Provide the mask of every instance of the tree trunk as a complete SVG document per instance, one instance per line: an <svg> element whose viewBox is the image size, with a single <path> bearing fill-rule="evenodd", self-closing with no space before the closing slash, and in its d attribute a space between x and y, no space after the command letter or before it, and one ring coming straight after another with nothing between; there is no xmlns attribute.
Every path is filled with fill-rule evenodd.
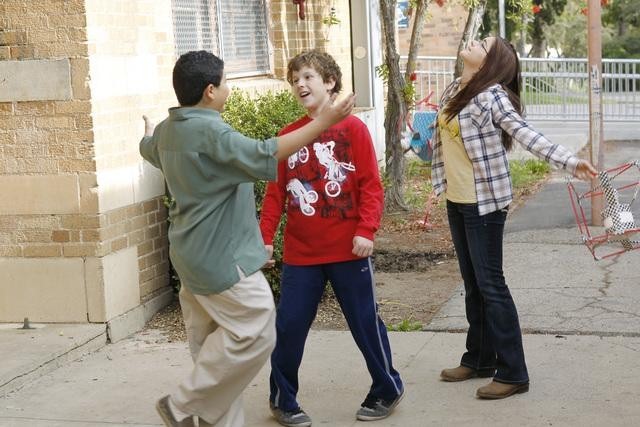
<svg viewBox="0 0 640 427"><path fill-rule="evenodd" d="M527 33L526 28L526 23L523 23L523 24L522 28L518 31L520 32L520 36L517 42L517 50L521 58L527 57L526 56L526 37Z"/></svg>
<svg viewBox="0 0 640 427"><path fill-rule="evenodd" d="M543 26L542 18L536 17L532 23L531 39L532 47L529 53L529 56L535 58L542 58L546 57L546 41L544 33Z"/></svg>
<svg viewBox="0 0 640 427"><path fill-rule="evenodd" d="M380 9L384 42L384 61L388 74L387 100L385 114L385 137L386 159L387 163L385 172L389 185L385 193L385 209L389 211L406 210L407 206L404 200L404 151L401 145L401 132L406 111L406 106L403 94L403 88L406 83L401 74L399 63L400 56L397 51L395 34L396 20L395 16L396 0L380 0Z"/></svg>
<svg viewBox="0 0 640 427"><path fill-rule="evenodd" d="M536 58L545 58L546 56L546 41L543 39L533 38L532 41L532 47L529 53L529 57Z"/></svg>
<svg viewBox="0 0 640 427"><path fill-rule="evenodd" d="M624 19L623 20L622 18L618 20L617 33L618 36L621 37L625 36L627 31L627 24Z"/></svg>
<svg viewBox="0 0 640 427"><path fill-rule="evenodd" d="M385 209L390 212L408 209L404 197L404 179L405 165L404 150L401 144L401 133L404 129L404 121L408 111L413 107L412 91L406 91L406 85L411 83L410 75L416 70L416 59L420 45L422 32L425 22L428 0L417 0L413 2L414 16L405 75L401 74L399 61L400 57L396 47L396 12L397 0L380 0L380 9L384 42L384 63L387 73L387 100L385 114L386 169L385 174L389 184L385 194Z"/></svg>
<svg viewBox="0 0 640 427"><path fill-rule="evenodd" d="M409 81L409 77L416 69L416 60L421 43L421 37L425 22L427 6L427 0L417 0L415 8L413 24L406 67L405 74L405 81Z"/></svg>
<svg viewBox="0 0 640 427"><path fill-rule="evenodd" d="M482 21L486 7L487 0L479 0L477 5L469 10L468 16L462 36L459 44L454 76L457 78L462 74L463 64L462 58L460 56L460 52L465 49L469 41L474 39L477 37Z"/></svg>

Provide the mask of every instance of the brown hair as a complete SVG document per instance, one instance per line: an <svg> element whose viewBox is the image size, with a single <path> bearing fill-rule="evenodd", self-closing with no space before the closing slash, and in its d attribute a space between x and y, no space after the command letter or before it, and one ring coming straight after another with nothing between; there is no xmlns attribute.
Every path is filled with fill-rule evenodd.
<svg viewBox="0 0 640 427"><path fill-rule="evenodd" d="M290 60L288 64L287 77L289 84L293 85L293 72L297 71L306 66L314 69L322 78L324 83L329 83L332 79L336 82L331 92L334 93L339 93L342 88L341 78L342 76L341 70L331 55L317 49L313 49L299 54Z"/></svg>
<svg viewBox="0 0 640 427"><path fill-rule="evenodd" d="M488 52L482 65L465 86L448 101L444 109L444 113L448 121L457 115L478 94L494 84L500 84L506 92L511 103L519 114L523 114L523 108L520 98L521 82L520 65L515 48L506 40L500 37L495 37L495 41ZM513 144L511 138L506 132L502 132L502 143L506 150L510 150Z"/></svg>

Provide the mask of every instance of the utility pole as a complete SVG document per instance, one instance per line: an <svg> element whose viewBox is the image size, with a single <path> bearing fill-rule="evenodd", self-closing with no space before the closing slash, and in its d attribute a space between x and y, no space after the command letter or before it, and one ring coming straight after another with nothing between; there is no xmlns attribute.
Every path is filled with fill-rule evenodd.
<svg viewBox="0 0 640 427"><path fill-rule="evenodd" d="M600 0L588 0L588 64L589 86L589 111L591 162L598 170L604 169L604 156L602 144L603 140L602 88L602 44L601 9ZM591 215L592 225L598 226L602 225L603 199L601 195L591 197ZM591 180L591 188L595 189L598 184L598 177Z"/></svg>

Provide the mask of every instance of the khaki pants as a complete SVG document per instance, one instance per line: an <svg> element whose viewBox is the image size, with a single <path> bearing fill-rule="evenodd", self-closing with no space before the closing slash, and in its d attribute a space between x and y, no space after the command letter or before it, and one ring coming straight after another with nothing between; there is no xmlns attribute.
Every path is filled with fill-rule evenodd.
<svg viewBox="0 0 640 427"><path fill-rule="evenodd" d="M172 402L183 412L196 415L205 421L218 427L240 427L244 425L241 393L264 365L275 345L275 311L272 293L262 272L258 272L248 277L241 276L241 280L229 289L219 294L199 295L190 293L183 284L179 296L194 366L191 372L171 395Z"/></svg>

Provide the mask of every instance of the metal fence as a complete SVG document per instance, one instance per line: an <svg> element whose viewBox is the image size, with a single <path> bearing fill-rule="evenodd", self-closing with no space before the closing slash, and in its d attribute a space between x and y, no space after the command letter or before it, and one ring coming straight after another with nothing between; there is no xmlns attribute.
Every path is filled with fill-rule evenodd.
<svg viewBox="0 0 640 427"><path fill-rule="evenodd" d="M528 118L546 120L588 120L588 99L589 95L588 64L586 59L555 58L551 59L529 58L521 58L523 88L522 95ZM603 59L603 83L602 87L603 109L603 118L607 121L640 121L640 60L620 59ZM436 101L453 78L456 57L442 57L420 56L417 61L417 77L416 84L419 100L425 97L433 91L432 103ZM406 62L406 56L401 59Z"/></svg>

